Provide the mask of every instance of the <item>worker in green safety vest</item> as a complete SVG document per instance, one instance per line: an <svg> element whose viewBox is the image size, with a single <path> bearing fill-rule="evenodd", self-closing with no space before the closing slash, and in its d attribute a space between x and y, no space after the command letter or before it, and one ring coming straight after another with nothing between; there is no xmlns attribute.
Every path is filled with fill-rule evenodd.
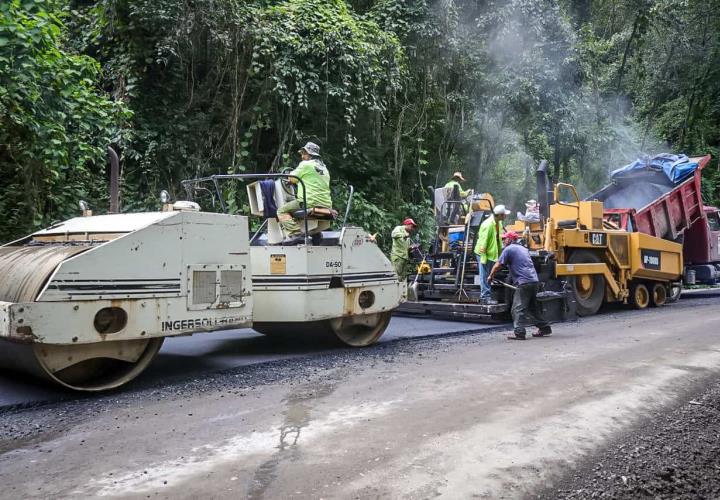
<svg viewBox="0 0 720 500"><path fill-rule="evenodd" d="M391 233L392 238L391 261L400 281L404 281L407 277L411 270L409 251L410 249L410 236L418 226L412 218L406 218L401 225L395 227Z"/></svg>
<svg viewBox="0 0 720 500"><path fill-rule="evenodd" d="M457 204L449 206L448 221L451 224L456 224L460 223L459 218L463 213L466 214L470 211L470 206L466 199L473 194L473 190L463 190L460 182L465 182L465 179L460 171L456 171L448 182L444 186L446 193L446 199L451 200L452 193L454 193L456 188L459 198L463 202L459 205Z"/></svg>
<svg viewBox="0 0 720 500"><path fill-rule="evenodd" d="M295 169L289 173L294 177L288 179L290 183L298 184L296 199L283 204L277 211L278 219L288 238L294 237L300 234L301 230L299 222L292 217L292 213L305 208L309 209L315 207L332 208L329 171L320 157L320 149L318 145L310 141L300 149L301 161ZM307 207L303 207L303 194L305 190ZM301 184L297 178L303 180Z"/></svg>
<svg viewBox="0 0 720 500"><path fill-rule="evenodd" d="M502 249L501 237L503 233L503 221L510 211L506 209L504 205L496 205L493 210L493 214L488 217L479 227L476 245L474 249L477 259L481 292L480 301L486 304L494 304L498 303L491 298L491 289L487 279Z"/></svg>
<svg viewBox="0 0 720 500"><path fill-rule="evenodd" d="M446 183L444 187L452 191L457 185L458 192L461 199L464 199L472 193L472 190L463 190L460 182L465 182L465 179L460 171L455 171L451 179Z"/></svg>

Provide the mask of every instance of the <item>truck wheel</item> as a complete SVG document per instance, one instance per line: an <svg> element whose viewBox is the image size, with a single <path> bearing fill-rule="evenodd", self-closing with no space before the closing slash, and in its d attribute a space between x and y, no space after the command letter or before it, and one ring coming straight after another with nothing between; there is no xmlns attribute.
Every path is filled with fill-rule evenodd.
<svg viewBox="0 0 720 500"><path fill-rule="evenodd" d="M680 297L683 289L682 282L671 283L670 292L667 297L666 303L672 303L677 301Z"/></svg>
<svg viewBox="0 0 720 500"><path fill-rule="evenodd" d="M665 284L661 283L655 283L652 288L652 293L651 302L653 306L657 307L665 305L667 301L668 293Z"/></svg>
<svg viewBox="0 0 720 500"><path fill-rule="evenodd" d="M630 292L630 301L634 308L639 309L644 309L650 304L651 296L646 285L642 283L636 283L631 285Z"/></svg>
<svg viewBox="0 0 720 500"><path fill-rule="evenodd" d="M573 291L576 303L576 309L577 315L582 317L594 315L602 305L605 293L605 281L604 276L597 274L591 275L568 276L568 281ZM568 261L569 264L590 263L600 263L601 259L593 252L583 250L579 250L572 253Z"/></svg>

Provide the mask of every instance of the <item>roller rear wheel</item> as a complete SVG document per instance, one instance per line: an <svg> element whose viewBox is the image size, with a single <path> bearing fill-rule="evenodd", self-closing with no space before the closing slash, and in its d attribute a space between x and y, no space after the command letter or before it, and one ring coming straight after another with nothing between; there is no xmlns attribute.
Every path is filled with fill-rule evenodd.
<svg viewBox="0 0 720 500"><path fill-rule="evenodd" d="M304 341L339 344L355 347L361 347L373 345L382 335L390 322L392 311L371 314L349 316L320 321L298 323L283 322L273 323L254 323L253 329L271 338L286 341Z"/></svg>
<svg viewBox="0 0 720 500"><path fill-rule="evenodd" d="M391 312L384 312L375 314L350 316L329 320L329 325L332 330L340 341L347 345L354 347L364 347L374 344L382 335L390 322L391 316Z"/></svg>
<svg viewBox="0 0 720 500"><path fill-rule="evenodd" d="M574 293L576 304L576 311L578 316L590 316L596 314L603 302L605 293L605 280L603 276L598 274L586 274L575 276L569 276L568 281ZM568 263L572 264L589 263L600 263L601 259L595 253L584 250L579 250L574 252L570 257Z"/></svg>

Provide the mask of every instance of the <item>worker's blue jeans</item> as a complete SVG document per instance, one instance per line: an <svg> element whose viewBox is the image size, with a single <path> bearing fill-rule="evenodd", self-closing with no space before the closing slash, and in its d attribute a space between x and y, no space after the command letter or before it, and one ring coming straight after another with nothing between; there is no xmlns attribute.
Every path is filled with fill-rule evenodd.
<svg viewBox="0 0 720 500"><path fill-rule="evenodd" d="M480 282L481 290L481 299L491 299L491 288L487 280L488 277L495 263L495 261L488 260L485 264L481 264L481 259L479 255L476 255L478 266Z"/></svg>

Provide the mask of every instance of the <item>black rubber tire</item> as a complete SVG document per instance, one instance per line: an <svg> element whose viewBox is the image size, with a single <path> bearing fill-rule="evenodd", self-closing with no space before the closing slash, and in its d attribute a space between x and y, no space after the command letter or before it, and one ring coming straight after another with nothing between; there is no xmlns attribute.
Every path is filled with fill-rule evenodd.
<svg viewBox="0 0 720 500"><path fill-rule="evenodd" d="M596 314L604 302L606 284L604 276L600 275L590 275L592 284L589 293L581 293L578 289L575 276L568 276L568 282L573 292L575 298L577 315L582 317L589 316ZM586 250L576 250L570 256L568 260L568 264L591 263L601 263L602 261L596 253Z"/></svg>
<svg viewBox="0 0 720 500"><path fill-rule="evenodd" d="M630 302L632 306L636 309L643 309L647 308L650 304L652 300L652 295L647 286L643 283L638 282L632 284L630 288Z"/></svg>
<svg viewBox="0 0 720 500"><path fill-rule="evenodd" d="M667 302L668 295L667 286L663 283L656 282L652 285L651 296L651 305L654 307L659 307L665 305Z"/></svg>

